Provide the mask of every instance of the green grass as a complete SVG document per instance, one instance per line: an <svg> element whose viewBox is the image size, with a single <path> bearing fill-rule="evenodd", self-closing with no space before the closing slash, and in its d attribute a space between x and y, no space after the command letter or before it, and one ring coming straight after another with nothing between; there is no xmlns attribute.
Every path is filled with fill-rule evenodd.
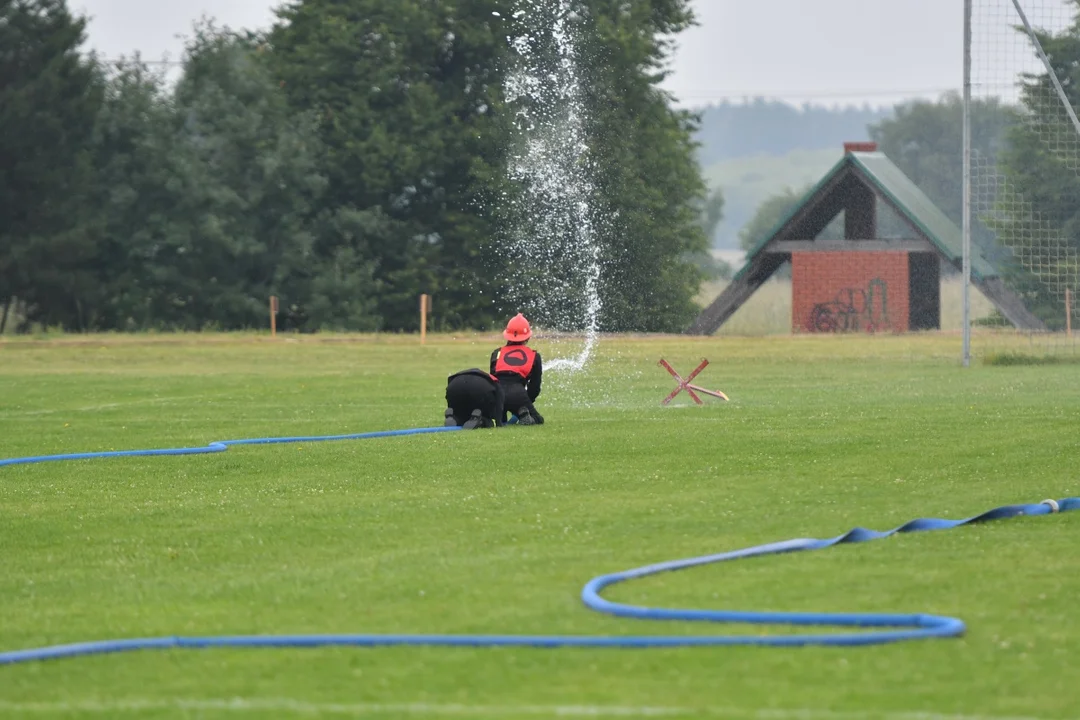
<svg viewBox="0 0 1080 720"><path fill-rule="evenodd" d="M959 367L956 336L713 338L605 338L589 370L576 376L549 374L539 406L550 422L543 427L332 443L235 448L218 455L107 460L0 468L0 650L97 639L170 635L369 632L591 634L752 632L756 630L621 621L586 611L579 602L580 587L596 574L782 539L833 536L856 525L885 529L919 516L963 517L1003 504L1080 495L1075 471L1080 404L1074 366ZM853 649L503 650L433 648L167 651L83 658L0 668L0 717L530 717L645 715L648 708L670 708L674 716L744 718L1076 717L1080 665L1080 512L904 537L806 555L781 556L660 576L612 589L612 599L671 606L785 610L925 612L959 616L969 624L965 638ZM439 425L446 374L486 361L494 336L436 337L424 348L408 337L269 338L257 336L146 336L0 341L0 456L187 445L240 437L342 433ZM659 405L673 381L655 362L662 356L686 373L704 356L712 361L699 383L726 391L731 403ZM541 338L535 344L549 360L573 349Z"/></svg>
<svg viewBox="0 0 1080 720"><path fill-rule="evenodd" d="M984 360L988 365L1003 366L1029 365L1080 364L1080 355L1032 355L1014 352L995 352L987 355Z"/></svg>

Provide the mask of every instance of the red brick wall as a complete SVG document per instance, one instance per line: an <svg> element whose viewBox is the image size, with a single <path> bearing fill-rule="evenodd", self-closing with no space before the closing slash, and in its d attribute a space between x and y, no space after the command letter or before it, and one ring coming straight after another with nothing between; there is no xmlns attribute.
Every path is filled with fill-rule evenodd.
<svg viewBox="0 0 1080 720"><path fill-rule="evenodd" d="M793 331L798 332L878 332L882 331L907 332L909 317L909 266L907 253L895 251L792 252L793 298L792 311Z"/></svg>

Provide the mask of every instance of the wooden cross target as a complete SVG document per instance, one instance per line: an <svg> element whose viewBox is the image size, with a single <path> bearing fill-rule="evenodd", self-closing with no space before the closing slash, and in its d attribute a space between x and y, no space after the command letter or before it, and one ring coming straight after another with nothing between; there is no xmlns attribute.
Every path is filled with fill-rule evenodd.
<svg viewBox="0 0 1080 720"><path fill-rule="evenodd" d="M696 376L709 365L709 361L703 358L701 363L684 380L665 359L661 359L658 364L663 367L674 377L679 386L662 401L662 405L667 405L684 389L697 405L703 404L703 400L697 394L700 393L727 401L730 399L722 392L705 389L692 383Z"/></svg>

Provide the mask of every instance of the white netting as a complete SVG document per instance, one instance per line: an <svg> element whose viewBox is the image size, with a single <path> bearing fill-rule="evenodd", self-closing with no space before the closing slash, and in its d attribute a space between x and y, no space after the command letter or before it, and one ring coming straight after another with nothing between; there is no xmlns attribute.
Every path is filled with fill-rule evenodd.
<svg viewBox="0 0 1080 720"><path fill-rule="evenodd" d="M1066 297L1071 297L1073 319L1077 307L1075 296L1080 280L1080 133L1037 51L1042 46L1073 105L1080 99L1080 70L1073 64L1080 59L1080 31L1077 26L1079 7L1073 0L1020 0L1020 8L1039 39L1037 44L1027 32L1013 0L973 0L971 57L972 187L971 191L973 250L996 265L1005 284L1040 322L1018 333L999 313L976 321L984 329L973 334L973 348L977 354L1033 347L1043 350L1076 349L1075 337L1066 336Z"/></svg>

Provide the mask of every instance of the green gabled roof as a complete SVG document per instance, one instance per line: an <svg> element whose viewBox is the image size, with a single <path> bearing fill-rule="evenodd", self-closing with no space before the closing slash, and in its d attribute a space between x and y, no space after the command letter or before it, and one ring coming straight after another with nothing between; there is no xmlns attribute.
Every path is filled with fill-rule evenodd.
<svg viewBox="0 0 1080 720"><path fill-rule="evenodd" d="M850 157L882 194L888 198L898 212L916 227L951 261L957 264L962 263L962 232L890 159L880 152L866 153L851 153ZM973 245L971 257L973 275L979 279L987 279L998 276L997 269L979 253Z"/></svg>
<svg viewBox="0 0 1080 720"><path fill-rule="evenodd" d="M734 277L737 278L743 274L750 266L750 261L789 224L796 214L814 197L819 193L824 186L833 181L834 177L840 173L848 163L848 156L845 155L811 188L803 196L780 221L776 226L758 240L747 254L746 258L747 262L744 266Z"/></svg>
<svg viewBox="0 0 1080 720"><path fill-rule="evenodd" d="M741 276L750 266L750 261L784 229L803 208L842 173L856 171L882 196L886 198L898 213L922 233L946 259L958 266L962 261L962 231L882 152L848 152L792 209L783 220L760 240L748 254L746 264L735 277ZM972 274L977 279L989 279L999 276L996 268L972 247Z"/></svg>

